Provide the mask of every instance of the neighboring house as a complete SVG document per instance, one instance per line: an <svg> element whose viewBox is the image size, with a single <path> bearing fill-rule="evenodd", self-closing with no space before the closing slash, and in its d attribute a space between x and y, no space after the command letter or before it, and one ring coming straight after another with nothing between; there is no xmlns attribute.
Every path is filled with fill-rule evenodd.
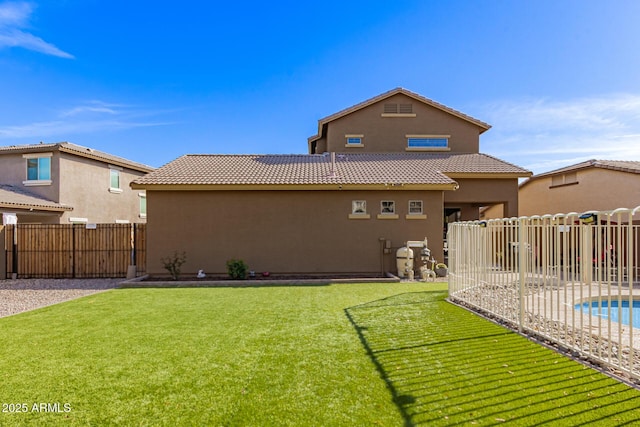
<svg viewBox="0 0 640 427"><path fill-rule="evenodd" d="M479 135L489 129L489 125L402 88L398 88L320 120L318 135L308 138L309 155L186 155L133 182L132 188L147 191L149 212L147 250L147 271L155 276L165 273L160 259L184 250L187 256L184 272L192 275L200 269L213 274L225 274L225 261L234 257L244 260L253 271L289 274L370 274L396 270L395 250L409 240L422 240L427 236L433 255L441 262L444 258L444 233L447 221L453 219L478 219L480 206L502 202L509 215L517 212L518 178L531 175L526 170L479 152Z"/></svg>
<svg viewBox="0 0 640 427"><path fill-rule="evenodd" d="M523 182L519 188L519 205L518 216L527 216L574 212L581 213L593 210L610 211L619 208L634 208L640 205L640 161L589 160L580 163L533 176ZM501 210L491 206L483 212L485 219L502 217Z"/></svg>
<svg viewBox="0 0 640 427"><path fill-rule="evenodd" d="M129 223L146 221L146 196L143 191L131 189L129 185L133 180L151 172L154 168L96 150L65 142L0 147L0 214L17 214L18 223L62 224L69 223Z"/></svg>

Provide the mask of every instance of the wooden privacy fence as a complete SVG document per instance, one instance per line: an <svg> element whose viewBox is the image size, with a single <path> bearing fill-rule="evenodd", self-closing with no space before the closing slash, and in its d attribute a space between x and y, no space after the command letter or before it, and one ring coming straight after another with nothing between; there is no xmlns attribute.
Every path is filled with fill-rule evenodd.
<svg viewBox="0 0 640 427"><path fill-rule="evenodd" d="M19 278L110 278L127 277L129 265L135 265L138 274L146 272L146 224L19 224L5 226L4 233L5 267L7 279L15 275Z"/></svg>

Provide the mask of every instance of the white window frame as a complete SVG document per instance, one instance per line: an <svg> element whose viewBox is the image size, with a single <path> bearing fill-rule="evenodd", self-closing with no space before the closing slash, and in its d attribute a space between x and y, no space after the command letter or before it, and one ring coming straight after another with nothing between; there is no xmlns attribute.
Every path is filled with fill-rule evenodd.
<svg viewBox="0 0 640 427"><path fill-rule="evenodd" d="M25 160L25 180L23 181L23 185L28 186L38 186L51 185L52 183L51 174L52 176L52 161L53 153L29 153L22 156ZM49 158L49 179L40 179L40 170L39 159ZM38 159L38 179L29 179L28 164L29 160L33 160L34 159Z"/></svg>
<svg viewBox="0 0 640 427"><path fill-rule="evenodd" d="M364 135L362 134L346 134L345 137L345 147L349 148L358 147L364 147L364 145L363 141Z"/></svg>
<svg viewBox="0 0 640 427"><path fill-rule="evenodd" d="M405 149L407 151L450 151L449 141L450 139L450 135L425 135L407 134L405 136L407 140L407 145ZM410 146L412 140L437 140L446 140L446 146Z"/></svg>
<svg viewBox="0 0 640 427"><path fill-rule="evenodd" d="M396 205L394 200L382 200L380 204L380 213L383 215L392 215L396 214ZM386 208L385 206L386 203Z"/></svg>
<svg viewBox="0 0 640 427"><path fill-rule="evenodd" d="M117 166L109 165L109 192L119 194L123 192L121 185L121 181L123 168ZM117 176L117 187L112 186L114 174Z"/></svg>
<svg viewBox="0 0 640 427"><path fill-rule="evenodd" d="M365 214L367 214L366 201L367 200L353 200L352 203L352 211L351 213L355 215L360 214L360 215Z"/></svg>
<svg viewBox="0 0 640 427"><path fill-rule="evenodd" d="M423 211L424 205L422 200L409 200L408 205L408 214L411 215L421 215L425 212ZM412 204L419 204L419 212L416 212L412 211Z"/></svg>
<svg viewBox="0 0 640 427"><path fill-rule="evenodd" d="M138 193L139 199L139 217L142 218L146 218L147 216L147 202L146 193ZM144 204L144 213L143 210L143 202Z"/></svg>

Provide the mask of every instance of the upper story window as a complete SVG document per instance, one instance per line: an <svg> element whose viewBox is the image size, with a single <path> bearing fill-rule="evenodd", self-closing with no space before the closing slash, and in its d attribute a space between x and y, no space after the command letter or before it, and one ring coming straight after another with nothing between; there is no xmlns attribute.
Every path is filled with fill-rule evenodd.
<svg viewBox="0 0 640 427"><path fill-rule="evenodd" d="M146 218L147 216L147 203L146 194L144 193L139 193L139 199L140 215L139 213L140 218Z"/></svg>
<svg viewBox="0 0 640 427"><path fill-rule="evenodd" d="M23 156L26 160L26 180L22 182L25 185L49 185L52 183L51 176L51 161L52 153L39 153L35 154L24 154Z"/></svg>
<svg viewBox="0 0 640 427"><path fill-rule="evenodd" d="M384 103L383 108L382 117L416 117L416 115L413 111L413 104L409 103Z"/></svg>
<svg viewBox="0 0 640 427"><path fill-rule="evenodd" d="M412 151L449 150L448 142L449 140L449 135L407 135L407 151Z"/></svg>
<svg viewBox="0 0 640 427"><path fill-rule="evenodd" d="M358 134L359 135L352 134L348 134L346 135L345 136L346 142L345 147L362 147L364 146L363 141L364 135Z"/></svg>
<svg viewBox="0 0 640 427"><path fill-rule="evenodd" d="M121 179L120 175L122 168L110 165L109 182L109 191L113 193L122 193L121 182L120 184Z"/></svg>

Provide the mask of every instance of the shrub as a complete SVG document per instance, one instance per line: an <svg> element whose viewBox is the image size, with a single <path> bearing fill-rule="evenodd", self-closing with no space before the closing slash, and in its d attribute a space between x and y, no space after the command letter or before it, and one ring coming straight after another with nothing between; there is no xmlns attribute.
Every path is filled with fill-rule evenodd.
<svg viewBox="0 0 640 427"><path fill-rule="evenodd" d="M169 272L173 280L178 280L181 272L181 267L186 261L186 252L179 253L176 251L173 255L165 258L160 258L164 268Z"/></svg>
<svg viewBox="0 0 640 427"><path fill-rule="evenodd" d="M231 278L235 280L241 280L246 278L248 267L242 260L230 259L226 263L228 273Z"/></svg>

